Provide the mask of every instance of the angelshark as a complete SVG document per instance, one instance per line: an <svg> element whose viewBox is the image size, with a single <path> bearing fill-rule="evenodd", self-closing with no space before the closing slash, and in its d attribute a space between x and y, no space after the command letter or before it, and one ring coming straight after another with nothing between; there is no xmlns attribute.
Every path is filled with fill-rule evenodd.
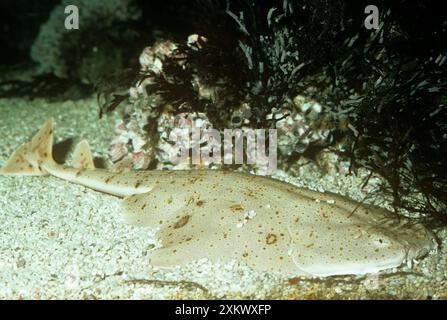
<svg viewBox="0 0 447 320"><path fill-rule="evenodd" d="M361 275L395 267L422 257L437 247L435 236L422 225L403 217L398 219L389 212L379 207L357 203L347 198L331 193L322 193L300 188L275 179L236 172L212 170L159 171L155 170L116 172L95 168L88 143L84 139L75 148L72 167L54 162L52 155L53 133L53 120L49 119L31 141L18 148L0 170L0 174L31 175L51 175L105 193L123 198L123 212L125 220L132 224L157 228L162 247L151 251L150 262L153 266L166 267L182 266L199 259L208 259L212 262L237 260L258 271L275 272L297 276Z"/></svg>

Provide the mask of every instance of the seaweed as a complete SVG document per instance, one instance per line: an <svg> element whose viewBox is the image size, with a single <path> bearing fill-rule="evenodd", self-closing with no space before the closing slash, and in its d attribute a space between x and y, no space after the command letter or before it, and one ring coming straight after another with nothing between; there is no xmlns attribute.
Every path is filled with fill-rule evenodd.
<svg viewBox="0 0 447 320"><path fill-rule="evenodd" d="M112 112L121 104L127 101L129 97L128 88L132 86L132 84L140 80L142 76L137 68L127 68L124 70L111 74L102 76L99 81L95 82L94 90L96 93L97 102L99 106L99 118L102 118L106 114Z"/></svg>
<svg viewBox="0 0 447 320"><path fill-rule="evenodd" d="M447 53L447 46L440 40L445 36L447 23L445 18L435 13L436 5L428 6L422 1L410 4L403 0L401 4L406 4L406 15L402 15L398 6L391 7L382 15L383 25L376 33L365 38L365 46L358 49L357 57L365 62L350 63L364 86L359 91L361 100L350 113L354 129L348 136L348 140L351 145L349 153L352 168L365 167L381 175L386 181L381 190L392 197L394 210L398 214L408 211L418 214L434 225L446 224L447 200L447 164L444 159L447 152L447 123L445 98L447 91L447 83L445 79L445 67L440 63ZM426 37L427 30L414 29L413 22L406 17L417 12L419 17L430 19L431 36ZM349 70L344 77L354 79Z"/></svg>

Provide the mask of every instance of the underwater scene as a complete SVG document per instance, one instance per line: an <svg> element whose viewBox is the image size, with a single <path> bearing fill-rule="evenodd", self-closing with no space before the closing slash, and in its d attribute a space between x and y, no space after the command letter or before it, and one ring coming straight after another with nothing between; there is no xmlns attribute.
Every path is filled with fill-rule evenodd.
<svg viewBox="0 0 447 320"><path fill-rule="evenodd" d="M417 0L382 1L270 0L153 0L6 0L1 2L0 106L0 300L90 299L277 299L281 300L350 299L447 299L447 17L439 1Z"/></svg>

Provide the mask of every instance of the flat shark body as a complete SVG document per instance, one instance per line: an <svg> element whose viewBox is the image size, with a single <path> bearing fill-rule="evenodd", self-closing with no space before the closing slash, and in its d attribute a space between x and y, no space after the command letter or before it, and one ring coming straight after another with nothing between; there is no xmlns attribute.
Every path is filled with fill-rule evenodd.
<svg viewBox="0 0 447 320"><path fill-rule="evenodd" d="M31 175L51 175L102 192L123 198L123 212L125 220L132 224L157 228L162 245L151 253L151 264L161 267L176 267L204 258L213 261L225 261L238 260L259 271L283 273L294 276L324 276L355 274L361 275L399 266L404 263L423 257L437 246L435 236L424 227L405 218L397 219L385 210L374 206L360 204L342 196L303 189L274 179L229 171L206 170L172 171L138 171L114 172L94 167L89 144L83 140L75 148L73 166L59 165L52 159L53 122L51 118L43 126L33 139L19 148L0 170L0 174Z"/></svg>

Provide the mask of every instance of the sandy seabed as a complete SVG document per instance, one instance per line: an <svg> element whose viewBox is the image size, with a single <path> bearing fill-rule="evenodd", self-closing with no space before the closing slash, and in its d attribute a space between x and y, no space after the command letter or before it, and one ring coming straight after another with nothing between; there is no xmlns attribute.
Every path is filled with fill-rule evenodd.
<svg viewBox="0 0 447 320"><path fill-rule="evenodd" d="M333 277L322 279L287 278L280 275L256 273L246 267L235 263L222 265L200 261L183 268L164 270L151 267L149 260L149 253L157 243L155 230L127 225L121 219L120 199L107 195L52 177L10 177L0 176L0 299L192 299L211 298L334 299L373 299L377 298L394 299L447 299L447 249L442 245L447 239L447 230L434 230L442 244L437 252L432 252L414 267L404 266L400 268L362 277ZM86 100L49 103L44 100L0 99L0 166L4 163L12 152L22 143L27 142L49 116L55 118L55 131L56 147L61 152L81 139L87 139L93 148L94 156L101 159L107 159L107 149L113 134L113 127L118 119L116 114L99 121L97 103L94 98ZM357 200L363 199L359 187L362 177L335 175L321 175L313 165L301 169L299 177L292 177L282 172L277 173L276 177L304 187L341 193Z"/></svg>

